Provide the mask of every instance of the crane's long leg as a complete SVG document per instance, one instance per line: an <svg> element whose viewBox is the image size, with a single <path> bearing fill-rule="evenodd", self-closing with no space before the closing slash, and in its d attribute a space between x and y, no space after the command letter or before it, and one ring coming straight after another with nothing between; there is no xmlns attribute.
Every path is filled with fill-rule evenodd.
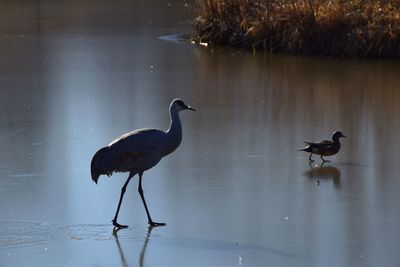
<svg viewBox="0 0 400 267"><path fill-rule="evenodd" d="M143 172L140 172L139 175L139 180L138 191L139 193L145 208L148 219L148 221L149 225L153 227L162 226L167 225L164 223L157 223L152 220L146 203L142 187L142 178Z"/></svg>
<svg viewBox="0 0 400 267"><path fill-rule="evenodd" d="M119 229L122 228L126 228L129 226L127 225L122 225L118 223L117 224L117 219L119 212L120 208L124 195L126 191L126 188L129 182L134 175L135 174L130 173L126 181L121 190L120 200L119 201L115 216L112 222L115 227Z"/></svg>
<svg viewBox="0 0 400 267"><path fill-rule="evenodd" d="M312 160L312 155L314 154L310 153L309 160L309 161L313 162L315 160Z"/></svg>

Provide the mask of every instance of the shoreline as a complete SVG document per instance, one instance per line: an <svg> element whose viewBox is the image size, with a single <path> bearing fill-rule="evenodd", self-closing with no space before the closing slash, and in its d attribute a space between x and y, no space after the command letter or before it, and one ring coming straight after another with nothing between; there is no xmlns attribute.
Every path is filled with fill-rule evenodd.
<svg viewBox="0 0 400 267"><path fill-rule="evenodd" d="M310 0L296 1L287 1L271 0L267 1L229 0L197 0L195 10L196 17L193 24L192 40L198 43L207 43L209 47L224 46L230 46L238 49L263 51L270 53L305 54L303 55L368 58L400 58L400 2L393 3L389 1L353 1L345 2L337 0L331 1L314 1Z"/></svg>

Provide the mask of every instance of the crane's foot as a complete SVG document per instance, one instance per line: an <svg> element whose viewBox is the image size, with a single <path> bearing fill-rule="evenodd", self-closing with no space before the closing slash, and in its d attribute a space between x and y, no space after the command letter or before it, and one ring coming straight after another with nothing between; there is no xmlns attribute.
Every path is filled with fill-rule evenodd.
<svg viewBox="0 0 400 267"><path fill-rule="evenodd" d="M165 223L161 223L150 221L148 222L150 227L155 227L164 226L167 224Z"/></svg>
<svg viewBox="0 0 400 267"><path fill-rule="evenodd" d="M118 223L114 220L112 220L113 226L114 224L114 229L119 230L119 229L128 228L128 225L122 225Z"/></svg>

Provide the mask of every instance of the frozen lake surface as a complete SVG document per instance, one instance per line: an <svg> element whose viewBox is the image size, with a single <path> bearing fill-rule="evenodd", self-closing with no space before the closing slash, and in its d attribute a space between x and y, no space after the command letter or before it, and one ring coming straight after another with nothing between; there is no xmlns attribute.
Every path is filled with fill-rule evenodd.
<svg viewBox="0 0 400 267"><path fill-rule="evenodd" d="M185 42L179 36L190 33L191 2L177 1L84 1L23 1L2 4L0 11L0 145L0 266L324 266L398 266L400 262L400 178L398 173L400 144L400 63L392 61L319 59L304 57L245 53L222 48L212 50ZM120 213L119 222L131 226L114 234L111 223L126 174L115 174L110 178L102 176L97 186L90 179L90 161L96 150L124 132L143 127L167 128L169 124L168 105L177 96L196 108L197 112L182 112L183 140L180 148L143 175L143 187L153 220L168 223L163 227L148 229L146 215L137 191L137 178L130 182ZM319 159L309 165L308 154L296 151L307 141L330 139L334 130L340 130L348 137L342 140L342 150L322 167Z"/></svg>

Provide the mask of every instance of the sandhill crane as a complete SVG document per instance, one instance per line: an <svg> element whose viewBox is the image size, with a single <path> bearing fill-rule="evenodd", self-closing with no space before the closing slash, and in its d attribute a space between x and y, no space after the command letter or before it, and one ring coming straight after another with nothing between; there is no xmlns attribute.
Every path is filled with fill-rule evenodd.
<svg viewBox="0 0 400 267"><path fill-rule="evenodd" d="M149 226L157 226L166 225L163 223L157 223L152 220L144 196L142 186L142 176L145 171L153 167L165 156L171 153L180 145L182 138L182 128L179 116L179 112L183 110L191 110L195 111L195 109L187 105L181 99L174 99L169 106L170 120L170 125L167 131L155 129L140 129L124 134L113 141L109 145L98 150L93 157L91 164L91 172L92 180L97 184L100 175L105 175L110 176L115 172L129 172L128 178L122 188L118 205L112 224L117 228L125 228L129 226L119 224L117 220L120 208L127 186L131 179L137 174L139 175L138 191L142 200L148 219Z"/></svg>
<svg viewBox="0 0 400 267"><path fill-rule="evenodd" d="M312 155L315 154L320 155L321 158L323 162L328 162L330 161L324 159L323 156L330 156L335 154L338 153L341 147L339 140L341 137L345 137L342 132L338 131L334 132L332 137L332 141L326 140L319 142L303 142L307 144L307 146L302 149L298 150L308 152L310 153L309 160L309 161L313 161L312 159Z"/></svg>

